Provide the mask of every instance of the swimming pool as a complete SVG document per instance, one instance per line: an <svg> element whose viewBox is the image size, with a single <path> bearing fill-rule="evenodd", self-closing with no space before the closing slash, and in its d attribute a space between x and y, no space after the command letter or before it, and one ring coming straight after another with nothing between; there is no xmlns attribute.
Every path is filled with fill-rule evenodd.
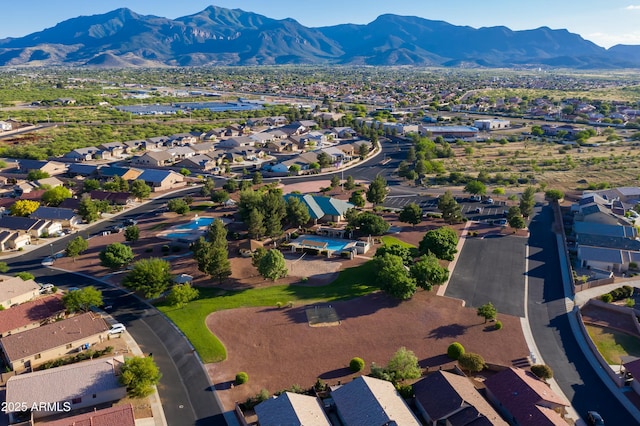
<svg viewBox="0 0 640 426"><path fill-rule="evenodd" d="M301 244L304 240L327 244L326 249L333 251L340 251L344 249L348 245L354 241L349 240L337 239L326 237L319 236L315 235L303 235L291 242Z"/></svg>
<svg viewBox="0 0 640 426"><path fill-rule="evenodd" d="M193 241L202 236L211 223L215 220L215 218L209 217L198 217L185 224L173 226L165 233L160 234L159 236L169 239L179 239Z"/></svg>

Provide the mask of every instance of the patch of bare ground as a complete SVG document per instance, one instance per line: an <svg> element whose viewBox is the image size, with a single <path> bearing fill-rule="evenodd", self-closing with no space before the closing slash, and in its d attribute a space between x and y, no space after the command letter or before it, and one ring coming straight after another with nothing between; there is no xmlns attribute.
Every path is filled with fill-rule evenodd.
<svg viewBox="0 0 640 426"><path fill-rule="evenodd" d="M487 362L508 365L529 355L518 318L505 315L499 316L505 327L501 330L493 330L477 316L475 310L463 307L460 301L436 296L433 292L420 291L410 301L400 302L378 292L361 298L332 304L340 318L340 324L332 327L310 327L307 322L304 305L279 309L275 307L247 308L216 312L207 317L207 327L225 343L228 354L227 361L206 366L226 408L231 410L235 401L242 402L264 388L273 393L296 384L309 388L319 377L331 384L347 381L355 376L348 368L349 360L355 356L363 357L367 364L385 365L396 350L403 346L415 352L423 368L447 368L453 364L446 356L447 345L455 341L461 342L467 351L481 354ZM246 371L251 379L242 386L230 387L236 373Z"/></svg>

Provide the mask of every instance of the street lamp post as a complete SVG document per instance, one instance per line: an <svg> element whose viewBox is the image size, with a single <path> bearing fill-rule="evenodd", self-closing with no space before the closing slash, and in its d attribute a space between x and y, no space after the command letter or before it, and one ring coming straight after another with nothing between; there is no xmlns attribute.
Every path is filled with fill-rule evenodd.
<svg viewBox="0 0 640 426"><path fill-rule="evenodd" d="M53 249L53 245L54 244L50 243L51 253L51 258L53 258L54 254Z"/></svg>

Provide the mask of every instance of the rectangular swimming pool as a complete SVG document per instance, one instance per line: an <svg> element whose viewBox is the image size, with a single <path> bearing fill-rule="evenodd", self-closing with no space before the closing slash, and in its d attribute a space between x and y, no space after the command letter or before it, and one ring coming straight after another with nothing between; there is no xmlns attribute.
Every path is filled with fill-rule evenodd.
<svg viewBox="0 0 640 426"><path fill-rule="evenodd" d="M315 242L320 243L327 243L326 249L333 251L341 251L348 245L354 241L350 241L352 240L337 239L315 235L303 235L296 239L291 242L296 243L305 246L301 243L306 240Z"/></svg>

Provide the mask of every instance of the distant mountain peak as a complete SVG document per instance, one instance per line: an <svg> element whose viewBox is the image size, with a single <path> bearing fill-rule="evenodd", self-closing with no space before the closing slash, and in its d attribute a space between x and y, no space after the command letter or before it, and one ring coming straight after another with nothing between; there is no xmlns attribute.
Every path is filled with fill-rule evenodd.
<svg viewBox="0 0 640 426"><path fill-rule="evenodd" d="M551 29L547 26L523 31L514 31L504 26L475 28L412 16L404 16L387 13L364 25L346 24L317 28L308 28L291 18L278 20L254 13L211 5L200 12L175 19L138 14L126 6L101 15L79 16L27 36L0 40L0 65L18 65L135 66L317 64L413 65L419 66L484 67L544 66L571 67L640 67L640 46L616 46L607 50L565 29Z"/></svg>

